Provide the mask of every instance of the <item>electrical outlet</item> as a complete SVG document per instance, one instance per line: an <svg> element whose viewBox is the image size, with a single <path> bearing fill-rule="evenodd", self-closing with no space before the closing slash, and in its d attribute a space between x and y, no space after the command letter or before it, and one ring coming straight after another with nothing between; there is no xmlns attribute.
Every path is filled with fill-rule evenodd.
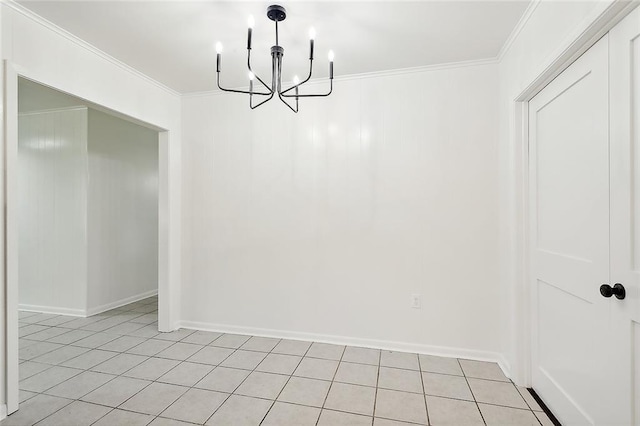
<svg viewBox="0 0 640 426"><path fill-rule="evenodd" d="M411 297L411 307L417 309L421 309L421 295L417 294L412 294Z"/></svg>

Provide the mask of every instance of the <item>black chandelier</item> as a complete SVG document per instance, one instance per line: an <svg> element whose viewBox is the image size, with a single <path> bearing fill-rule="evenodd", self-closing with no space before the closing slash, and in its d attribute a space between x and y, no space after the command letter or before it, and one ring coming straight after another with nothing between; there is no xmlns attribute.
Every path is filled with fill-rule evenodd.
<svg viewBox="0 0 640 426"><path fill-rule="evenodd" d="M267 17L275 23L275 45L271 47L272 67L271 86L267 85L263 80L252 71L251 61L252 30L255 22L252 15L248 18L247 61L249 81L249 90L224 89L220 84L220 76L222 45L219 41L216 45L217 55L217 84L219 89L228 92L248 94L250 108L255 109L273 98L276 93L282 102L294 112L298 113L298 104L299 98L314 97L326 97L332 93L333 83L333 64L334 56L333 51L329 51L328 57L329 61L329 71L330 87L328 92L323 94L299 94L299 87L311 79L313 66L315 30L311 28L309 32L310 41L309 74L305 80L299 81L298 76L294 77L292 86L284 90L282 88L282 62L284 54L284 48L279 45L278 32L278 22L285 20L286 14L284 7L277 5L267 7ZM258 80L267 91L254 91L254 79ZM267 97L256 104L252 101L254 95ZM285 99L290 98L295 99L295 108ZM293 90L294 94L288 93Z"/></svg>

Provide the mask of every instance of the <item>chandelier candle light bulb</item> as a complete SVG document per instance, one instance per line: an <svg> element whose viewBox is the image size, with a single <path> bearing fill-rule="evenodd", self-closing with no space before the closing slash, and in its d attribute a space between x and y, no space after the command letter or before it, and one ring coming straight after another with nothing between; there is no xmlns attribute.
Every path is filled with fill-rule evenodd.
<svg viewBox="0 0 640 426"><path fill-rule="evenodd" d="M328 54L329 66L329 76L332 81L333 78L333 68L334 58L334 54L333 50L330 50Z"/></svg>
<svg viewBox="0 0 640 426"><path fill-rule="evenodd" d="M255 25L255 20L253 16L254 15L250 15L248 19L248 30L247 49L249 50L251 49L252 33L252 31Z"/></svg>
<svg viewBox="0 0 640 426"><path fill-rule="evenodd" d="M310 49L310 60L313 60L314 54L314 41L316 36L316 32L314 27L312 27L309 29Z"/></svg>
<svg viewBox="0 0 640 426"><path fill-rule="evenodd" d="M272 5L267 8L267 17L275 23L275 36L276 44L271 47L272 64L271 69L271 86L268 85L252 71L251 64L252 31L255 24L254 16L249 16L248 21L247 50L247 62L249 81L249 90L227 89L222 87L220 83L220 76L222 45L220 42L216 43L217 59L217 85L220 90L227 92L249 94L249 105L252 110L271 100L275 95L291 110L297 113L299 98L308 97L325 97L331 95L333 88L333 51L329 53L330 67L330 85L327 93L299 95L299 87L309 81L312 75L315 37L316 33L314 28L310 28L309 32L310 44L309 75L302 81L295 75L293 85L287 89L282 89L282 67L284 52L284 48L279 45L278 30L278 22L286 20L286 11L282 6ZM265 99L256 104L253 103L253 95L265 96ZM265 90L254 91L254 79L263 86ZM295 103L293 107L286 98L295 98ZM295 94L288 94L293 90Z"/></svg>
<svg viewBox="0 0 640 426"><path fill-rule="evenodd" d="M221 55L223 48L221 41L216 43L217 61L217 71L219 74L220 70L221 60Z"/></svg>

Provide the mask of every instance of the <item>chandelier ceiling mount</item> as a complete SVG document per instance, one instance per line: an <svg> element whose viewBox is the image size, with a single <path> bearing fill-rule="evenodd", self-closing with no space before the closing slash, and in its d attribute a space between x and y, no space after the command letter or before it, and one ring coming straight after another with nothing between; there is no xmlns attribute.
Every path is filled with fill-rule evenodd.
<svg viewBox="0 0 640 426"><path fill-rule="evenodd" d="M270 20L275 21L284 21L286 18L286 11L284 7L277 5L272 5L267 8L267 16Z"/></svg>

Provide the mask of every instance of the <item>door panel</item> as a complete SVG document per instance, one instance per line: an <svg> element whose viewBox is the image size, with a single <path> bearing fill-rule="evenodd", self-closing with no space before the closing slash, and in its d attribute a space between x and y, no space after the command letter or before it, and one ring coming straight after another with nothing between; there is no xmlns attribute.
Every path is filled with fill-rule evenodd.
<svg viewBox="0 0 640 426"><path fill-rule="evenodd" d="M611 276L612 284L618 282L625 286L627 293L626 299L612 301L612 319L615 327L622 330L622 337L616 344L618 362L614 365L624 377L617 398L626 403L628 419L627 424L640 425L640 9L636 9L610 31L611 107Z"/></svg>
<svg viewBox="0 0 640 426"><path fill-rule="evenodd" d="M592 290L594 289L583 284L593 279L591 275L594 267L588 266L593 264L593 258L585 259L570 256L551 252L539 248L537 254L538 260L538 268L537 275L538 279L550 285L558 287L583 300L594 304L599 302L599 293Z"/></svg>
<svg viewBox="0 0 640 426"><path fill-rule="evenodd" d="M609 400L608 392L617 386L618 377L605 368L611 358L609 348L613 338L609 330L610 300L599 296L599 285L609 282L609 115L608 40L606 35L529 102L531 212L531 263L534 309L532 353L532 379L534 388L563 424L611 424L619 418L612 406L602 403Z"/></svg>
<svg viewBox="0 0 640 426"><path fill-rule="evenodd" d="M538 281L538 294L539 310L545 314L538 317L538 349L539 353L538 362L539 382L534 384L534 389L542 394L542 398L546 401L545 387L539 388L538 383L544 382L546 387L552 384L554 393L559 393L558 397L562 398L577 399L573 404L583 417L594 419L594 415L590 413L590 407L583 402L586 395L582 395L576 385L589 383L588 393L592 391L595 383L599 383L599 376L603 371L592 367L598 360L592 355L594 347L593 330L599 328L600 317L594 314L593 304L560 289ZM559 411L560 420L566 420ZM580 424L588 423L581 419ZM581 323L576 327L576 320Z"/></svg>

